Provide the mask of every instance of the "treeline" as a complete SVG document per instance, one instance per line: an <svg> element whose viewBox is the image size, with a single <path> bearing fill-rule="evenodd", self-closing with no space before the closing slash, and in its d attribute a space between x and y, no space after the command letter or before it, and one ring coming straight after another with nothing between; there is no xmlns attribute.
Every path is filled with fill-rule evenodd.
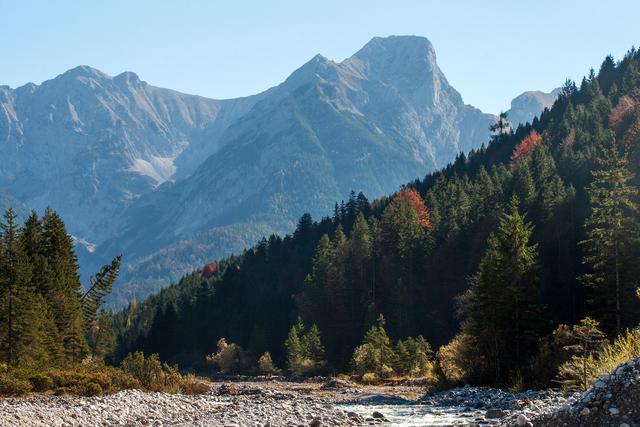
<svg viewBox="0 0 640 427"><path fill-rule="evenodd" d="M81 284L73 241L60 217L49 208L41 218L34 211L22 226L18 224L13 210L8 209L0 221L0 396L21 396L31 392L46 392L97 395L116 392L123 389L138 388L153 391L203 393L209 388L195 377L183 377L176 367L161 362L157 355L130 354L123 358L118 367L108 366L104 361L113 362L116 340L111 314L101 309L104 300L110 292L119 272L121 257L117 257L108 265L104 265L85 288Z"/></svg>
<svg viewBox="0 0 640 427"><path fill-rule="evenodd" d="M282 344L299 317L307 328L316 325L321 335L328 369L338 373L353 370L353 353L381 313L386 319L386 328L392 341L423 335L439 352L443 374L452 380L501 385L539 382L548 385L571 355L560 346L551 352L553 334L562 325L578 325L587 315L597 320L611 339L639 323L640 304L635 295L639 267L637 196L640 148L640 54L633 49L618 63L608 56L597 74L592 71L578 86L568 80L553 107L531 123L511 131L505 115L494 125L492 142L467 156L461 154L449 167L410 184L392 196L369 203L363 194L353 194L347 202L337 205L333 216L314 223L308 214L302 217L294 233L284 238L273 236L238 256L219 263L214 275L195 273L184 278L182 282L139 304L135 303L115 317L119 358L133 349L159 353L162 358L198 368L223 336L257 358L267 351L277 366L287 366L287 354ZM538 375L544 365L554 365L542 376Z"/></svg>
<svg viewBox="0 0 640 427"><path fill-rule="evenodd" d="M115 342L113 332L108 327L110 322L105 314L99 317L99 309L103 298L109 291L117 275L121 257L116 258L111 265L105 267L93 278L89 290L84 289L80 282L77 261L71 237L67 234L64 223L56 213L48 209L40 219L35 212L30 215L23 226L16 223L16 214L9 208L0 222L0 326L0 360L8 367L18 366L41 367L62 366L79 362L92 353L101 356L113 351Z"/></svg>

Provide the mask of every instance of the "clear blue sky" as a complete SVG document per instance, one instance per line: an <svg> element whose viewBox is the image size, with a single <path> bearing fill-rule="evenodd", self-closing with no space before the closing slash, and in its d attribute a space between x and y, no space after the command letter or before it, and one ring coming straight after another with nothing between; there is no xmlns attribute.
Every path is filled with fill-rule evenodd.
<svg viewBox="0 0 640 427"><path fill-rule="evenodd" d="M640 1L515 0L505 1L401 1L332 1L292 1L240 0L214 1L113 0L105 1L0 0L0 83L15 87L31 81L39 84L79 64L90 65L112 75L132 70L150 84L216 98L225 98L253 94L281 82L288 74L318 53L338 61L348 57L374 36L409 34L427 36L435 46L439 63L449 80L461 93L465 101L488 112L497 112L508 108L509 101L524 90L539 89L547 91L559 85L568 77L579 80L592 66L597 68L606 54L611 53L619 59L632 45L640 45Z"/></svg>

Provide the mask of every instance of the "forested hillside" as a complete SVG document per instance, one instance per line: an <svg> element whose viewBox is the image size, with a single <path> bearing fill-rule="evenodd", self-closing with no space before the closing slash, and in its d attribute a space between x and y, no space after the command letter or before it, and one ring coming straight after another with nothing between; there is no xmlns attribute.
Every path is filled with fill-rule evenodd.
<svg viewBox="0 0 640 427"><path fill-rule="evenodd" d="M553 107L527 125L511 132L504 116L492 129L494 137L488 146L458 157L453 164L405 187L392 196L369 203L361 193L336 206L333 216L314 222L309 215L302 216L293 235L266 239L237 258L225 260L183 278L180 283L116 315L120 356L137 349L192 366L200 366L222 336L256 358L267 350L280 367L292 358L282 343L291 341L297 319L307 326L316 325L326 352L327 370L348 371L357 360L350 357L380 314L387 320L376 323L394 340L422 334L435 348L440 347L439 357L458 369L459 378L482 383L507 384L550 380L557 372L538 375L535 366L557 366L549 350L561 324L576 325L586 316L596 319L610 338L639 323L640 301L635 296L639 267L637 198L640 146L640 53L633 49L618 63L607 56L597 75L593 71L578 85L567 81Z"/></svg>

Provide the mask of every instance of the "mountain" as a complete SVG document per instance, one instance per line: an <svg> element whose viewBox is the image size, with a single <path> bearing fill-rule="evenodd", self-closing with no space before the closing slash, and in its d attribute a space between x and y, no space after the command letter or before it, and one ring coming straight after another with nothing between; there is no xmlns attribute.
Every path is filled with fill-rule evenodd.
<svg viewBox="0 0 640 427"><path fill-rule="evenodd" d="M534 122L494 136L487 145L418 180L407 182L403 190L369 203L361 197L351 200L333 216L313 222L303 215L293 233L258 243L240 256L221 260L208 270L187 275L180 282L117 314L114 323L119 332L120 358L132 351L157 352L165 360L195 367L202 366L220 338L242 347L255 360L267 350L277 365L286 366L288 354L283 344L299 318L307 327L318 326L328 365L336 372L351 371L358 360L369 362L362 347L363 337L380 313L384 318L377 325L386 329L392 342L422 335L437 351L443 374L455 382L505 386L512 381L530 388L557 384L559 365L576 361L558 337L583 327L593 331L599 321L610 339L630 328L640 323L640 301L637 297L640 246L638 212L640 176L640 52L632 48L619 63L607 57L597 75L591 74L578 86L568 80L555 103ZM368 334L365 344L374 342Z"/></svg>
<svg viewBox="0 0 640 427"><path fill-rule="evenodd" d="M30 84L14 89L0 85L0 190L38 212L51 205L65 219L79 249L84 274L92 272L117 252L126 255L121 300L146 294L210 260L242 251L264 236L292 231L299 216L308 210L315 218L331 214L335 201L346 200L352 190L376 197L394 192L400 184L425 175L488 140L488 127L496 118L464 103L461 96L448 82L437 64L434 48L426 38L410 36L374 38L350 58L338 63L319 54L291 74L283 83L254 96L227 100L215 100L151 86L129 71L113 77L88 66L79 66L39 85Z"/></svg>
<svg viewBox="0 0 640 427"><path fill-rule="evenodd" d="M5 190L30 207L40 210L51 204L68 222L74 235L97 244L112 234L119 224L114 220L122 210L143 194L149 193L165 181L189 175L199 164L201 160L219 149L217 136L232 122L251 108L263 95L224 101L213 100L154 87L140 80L136 74L128 72L112 77L88 66L79 66L39 85L29 84L16 89L0 85L0 145L3 155L0 159L0 190Z"/></svg>
<svg viewBox="0 0 640 427"><path fill-rule="evenodd" d="M516 127L519 124L531 123L535 117L540 115L545 108L551 108L560 93L560 88L557 88L549 93L538 91L527 91L514 98L511 102L511 106L507 113L509 121Z"/></svg>
<svg viewBox="0 0 640 427"><path fill-rule="evenodd" d="M391 193L402 183L416 179L454 159L457 154L479 146L488 140L488 128L495 117L465 104L461 96L447 81L437 64L434 48L425 37L390 37L373 39L351 57L339 63L318 55L294 72L280 85L272 89L244 115L226 128L217 142L220 149L204 161L188 178L161 185L153 192L141 197L126 210L121 233L104 247L109 254L122 250L137 267L130 269L124 287L143 286L137 270L156 271L161 280L167 280L176 260L187 260L181 273L200 265L205 261L230 254L230 250L238 250L273 232L290 232L302 213L310 212L315 218L332 214L335 201L345 200L352 190L376 197ZM162 267L162 256L148 255L172 253L172 266Z"/></svg>

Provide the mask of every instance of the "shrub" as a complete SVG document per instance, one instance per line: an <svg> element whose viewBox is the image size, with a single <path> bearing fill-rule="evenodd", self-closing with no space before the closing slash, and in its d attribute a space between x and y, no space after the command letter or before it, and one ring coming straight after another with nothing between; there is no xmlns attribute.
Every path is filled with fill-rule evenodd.
<svg viewBox="0 0 640 427"><path fill-rule="evenodd" d="M375 384L379 382L379 378L378 377L375 373L368 372L364 374L363 374L361 379L362 383L369 384Z"/></svg>
<svg viewBox="0 0 640 427"><path fill-rule="evenodd" d="M240 346L234 343L227 343L226 338L220 338L217 344L217 352L207 356L207 362L215 365L219 368L221 373L230 374L236 374L240 372L243 364L244 352Z"/></svg>
<svg viewBox="0 0 640 427"><path fill-rule="evenodd" d="M161 391L173 393L200 394L209 390L209 384L193 375L183 378L175 367L160 362L156 354L145 358L141 352L127 355L120 368L105 365L100 361L87 360L71 369L32 367L26 367L12 368L0 373L0 396L21 396L32 390L38 392L45 392L50 391L57 395L70 394L93 396L112 393L125 389L144 389L150 391Z"/></svg>
<svg viewBox="0 0 640 427"><path fill-rule="evenodd" d="M559 378L565 390L578 390L585 389L602 375L611 371L619 365L632 359L640 357L640 327L629 330L615 339L613 343L608 344L596 351L591 351L582 356L575 355L567 362L560 366L559 373Z"/></svg>
<svg viewBox="0 0 640 427"><path fill-rule="evenodd" d="M31 391L32 387L30 382L28 381L14 376L9 373L2 373L0 376L0 395L7 396L17 396L15 397L23 396L27 394Z"/></svg>
<svg viewBox="0 0 640 427"><path fill-rule="evenodd" d="M640 357L640 327L628 331L616 338L613 343L605 347L597 356L597 365L595 369L600 375L611 371L621 364L633 359Z"/></svg>
<svg viewBox="0 0 640 427"><path fill-rule="evenodd" d="M600 373L596 355L606 344L606 335L599 328L599 323L588 317L581 320L579 324L572 327L570 337L572 344L564 347L572 353L571 358L560 366L558 376L564 390L571 391L578 391L585 390L594 379L598 377Z"/></svg>
<svg viewBox="0 0 640 427"><path fill-rule="evenodd" d="M352 358L352 365L354 373L361 376L367 373L374 373L380 378L387 378L394 374L393 367L398 365L398 359L391 345L391 342L384 328L385 322L384 317L380 315L376 326L371 327L365 336L363 343L355 349Z"/></svg>
<svg viewBox="0 0 640 427"><path fill-rule="evenodd" d="M474 352L468 336L464 334L457 334L447 345L440 347L436 356L437 362L437 366L445 380L452 384L457 384L468 381L471 377L478 376L483 369L484 362L477 357L477 352Z"/></svg>
<svg viewBox="0 0 640 427"><path fill-rule="evenodd" d="M37 373L29 377L29 381L32 385L32 389L37 392L42 392L50 390L53 388L54 384L53 380L47 374Z"/></svg>
<svg viewBox="0 0 640 427"><path fill-rule="evenodd" d="M274 363L269 352L265 352L258 360L258 367L260 372L265 375L276 375L280 373L280 369L277 368Z"/></svg>
<svg viewBox="0 0 640 427"><path fill-rule="evenodd" d="M139 381L135 377L119 368L111 367L107 368L111 380L113 389L109 390L109 393L121 390L130 389L138 389L142 387Z"/></svg>
<svg viewBox="0 0 640 427"><path fill-rule="evenodd" d="M86 396L95 396L102 395L103 393L103 388L98 384L94 382L91 382L87 383L84 389L84 393L82 393Z"/></svg>
<svg viewBox="0 0 640 427"><path fill-rule="evenodd" d="M98 394L102 394L106 392L114 392L120 390L120 384L114 384L114 374L115 370L111 368L95 366L91 368L87 367L79 367L74 370L61 370L55 369L46 372L46 376L49 377L52 383L48 389L52 390L62 390L69 393L83 395L92 395L94 391L87 388L88 384L92 383L98 385L101 390ZM42 389L38 391L46 391L47 389Z"/></svg>
<svg viewBox="0 0 640 427"><path fill-rule="evenodd" d="M182 382L182 378L176 367L160 362L158 354L153 354L146 358L142 352L136 352L129 355L122 361L120 366L123 371L136 379L145 390L152 391L163 391L171 393L180 393Z"/></svg>
<svg viewBox="0 0 640 427"><path fill-rule="evenodd" d="M204 394L211 390L211 384L198 378L193 375L189 375L183 378L181 392L188 395L193 395Z"/></svg>
<svg viewBox="0 0 640 427"><path fill-rule="evenodd" d="M411 377L429 377L433 376L434 365L432 361L433 352L429 343L421 335L416 338L410 337L404 341L399 340L396 346L397 360L394 370L398 374Z"/></svg>

